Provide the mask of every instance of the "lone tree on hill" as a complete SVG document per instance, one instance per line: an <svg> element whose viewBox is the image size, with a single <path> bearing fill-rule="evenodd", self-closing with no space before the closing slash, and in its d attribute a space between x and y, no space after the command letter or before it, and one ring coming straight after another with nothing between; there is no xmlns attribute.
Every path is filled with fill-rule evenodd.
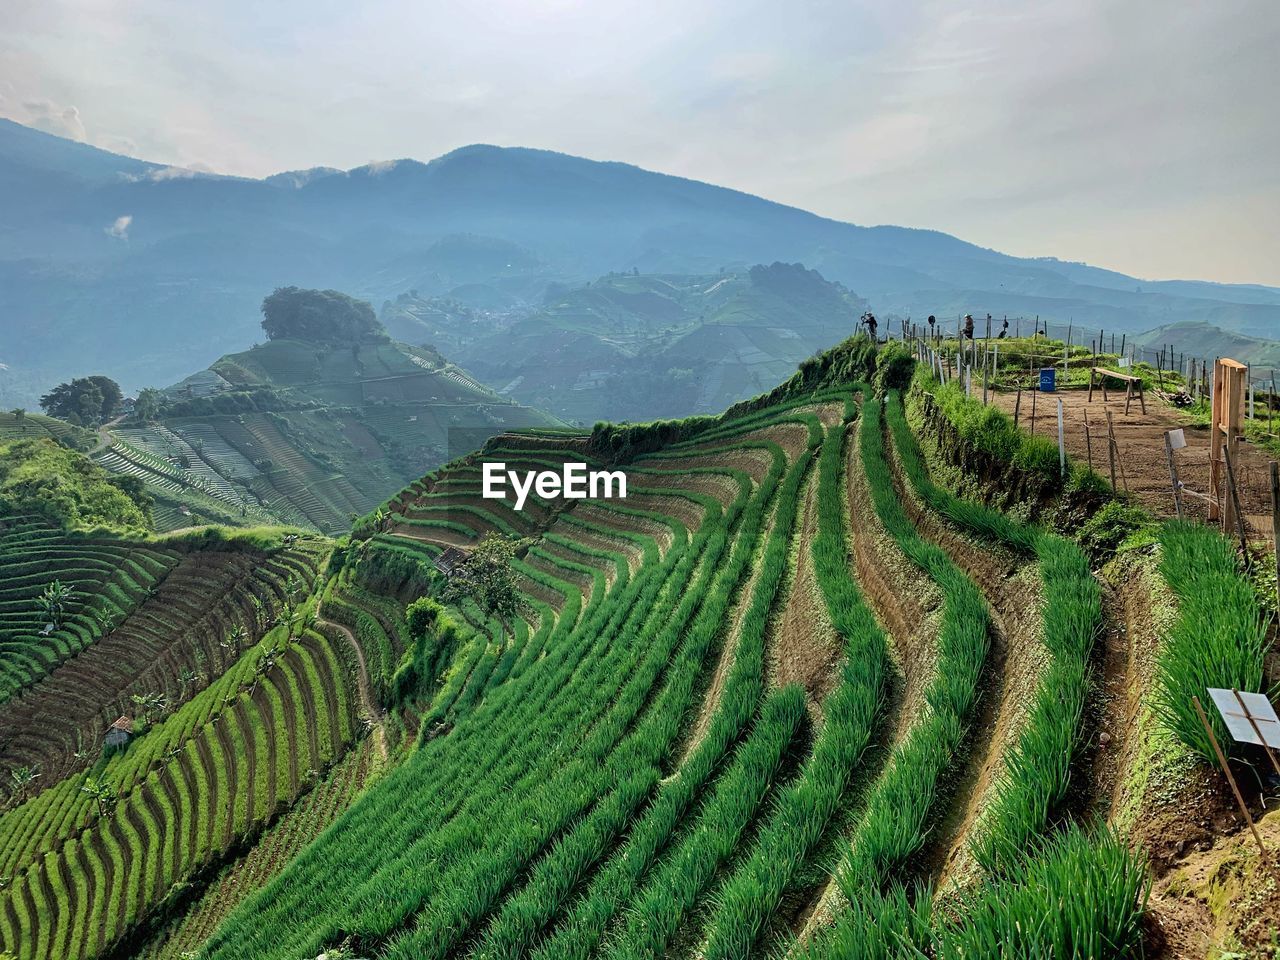
<svg viewBox="0 0 1280 960"><path fill-rule="evenodd" d="M123 394L118 384L108 377L97 375L72 380L58 385L40 399L40 405L48 415L77 424L93 426L108 420L120 410Z"/></svg>
<svg viewBox="0 0 1280 960"><path fill-rule="evenodd" d="M471 599L486 616L495 617L502 626L505 638L512 636L511 621L525 611L529 603L520 592L512 562L522 542L497 534L491 534L482 539L466 558L453 567L442 595L444 601L456 603Z"/></svg>
<svg viewBox="0 0 1280 960"><path fill-rule="evenodd" d="M148 422L154 420L159 416L163 403L163 395L160 390L153 388L144 388L138 395L135 401L134 416L139 422Z"/></svg>
<svg viewBox="0 0 1280 960"><path fill-rule="evenodd" d="M290 286L277 289L262 301L262 326L269 339L296 339L316 343L352 343L371 342L389 339L385 329L377 319L370 304L335 290L312 290Z"/></svg>
<svg viewBox="0 0 1280 960"><path fill-rule="evenodd" d="M52 623L55 628L61 627L69 604L73 596L73 588L56 579L47 585L36 600L37 607L44 616L47 622Z"/></svg>
<svg viewBox="0 0 1280 960"><path fill-rule="evenodd" d="M35 766L27 765L11 770L9 777L12 794L17 797L20 802L24 799L28 790L40 776L38 770Z"/></svg>

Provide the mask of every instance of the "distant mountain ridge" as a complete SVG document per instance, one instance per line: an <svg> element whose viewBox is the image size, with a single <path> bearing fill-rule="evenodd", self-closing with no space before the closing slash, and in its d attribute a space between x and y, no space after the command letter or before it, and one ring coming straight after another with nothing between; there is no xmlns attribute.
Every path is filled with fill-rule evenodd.
<svg viewBox="0 0 1280 960"><path fill-rule="evenodd" d="M802 264L847 287L880 315L976 312L1034 315L1131 333L1182 320L1206 320L1227 330L1258 336L1280 328L1280 289L1186 281L1145 282L1084 264L1012 257L933 231L843 223L728 189L613 162L598 162L540 150L473 145L424 163L407 159L339 171L323 168L282 173L262 180L218 176L126 158L0 120L0 304L8 334L0 343L0 405L23 402L67 375L109 371L130 388L172 381L255 339L260 299L277 285L338 288L378 304L414 289L427 296L451 296L468 306L537 312L551 283L577 285L610 272L705 275L777 261Z"/></svg>

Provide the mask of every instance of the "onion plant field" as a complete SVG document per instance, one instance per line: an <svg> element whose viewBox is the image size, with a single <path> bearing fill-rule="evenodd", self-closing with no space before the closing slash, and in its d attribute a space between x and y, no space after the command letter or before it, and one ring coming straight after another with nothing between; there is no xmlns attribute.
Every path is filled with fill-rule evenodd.
<svg viewBox="0 0 1280 960"><path fill-rule="evenodd" d="M60 532L29 516L6 517L0 536L0 778L0 949L20 960L315 960L749 958L1089 958L1207 956L1201 940L1170 935L1176 923L1193 924L1206 860L1251 882L1266 872L1189 699L1217 686L1264 692L1276 681L1264 546L1245 553L1211 528L1147 517L1074 464L1051 499L1043 483L1018 485L1017 461L996 478L973 437L1016 430L994 410L935 381L910 346L854 339L810 360L776 389L713 418L501 433L380 502L290 459L276 422L252 419L173 427L240 480L282 490L313 527L333 528L342 512L364 512L334 540L292 531L122 539ZM1203 898L1212 936L1246 956L1270 942L1280 904L1221 883ZM622 474L627 495L568 498L543 489L487 495L485 476L495 463L509 471L559 473L568 463ZM1272 844L1280 840L1257 747L1230 742L1227 751L1246 806ZM43 630L53 581L66 586L53 630ZM269 468L243 452L250 440L271 451ZM1035 490L1035 501L1011 502L1008 489Z"/></svg>

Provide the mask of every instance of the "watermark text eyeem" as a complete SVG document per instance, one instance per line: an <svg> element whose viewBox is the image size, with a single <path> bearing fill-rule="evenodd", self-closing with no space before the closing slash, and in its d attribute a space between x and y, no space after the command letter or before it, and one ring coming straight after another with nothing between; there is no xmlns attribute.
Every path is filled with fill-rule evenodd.
<svg viewBox="0 0 1280 960"><path fill-rule="evenodd" d="M508 482L515 495L514 510L522 510L530 491L545 500L561 497L565 499L602 499L627 498L627 478L623 471L589 470L584 462L565 462L560 472L549 470L521 472L507 469L504 462L485 462L482 469L482 496L488 499L506 499Z"/></svg>

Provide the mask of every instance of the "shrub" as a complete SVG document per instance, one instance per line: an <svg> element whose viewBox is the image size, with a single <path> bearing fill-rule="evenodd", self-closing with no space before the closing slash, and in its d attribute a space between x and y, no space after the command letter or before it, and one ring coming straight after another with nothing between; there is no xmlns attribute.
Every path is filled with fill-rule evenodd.
<svg viewBox="0 0 1280 960"><path fill-rule="evenodd" d="M873 377L873 386L877 395L884 395L888 390L905 388L910 383L916 364L910 348L900 342L892 342L879 349L874 358L875 370Z"/></svg>
<svg viewBox="0 0 1280 960"><path fill-rule="evenodd" d="M1018 447L1012 462L1015 468L1026 472L1042 474L1047 477L1058 477L1060 473L1060 454L1056 441L1048 437L1036 435L1020 435Z"/></svg>
<svg viewBox="0 0 1280 960"><path fill-rule="evenodd" d="M1081 526L1078 537L1080 543L1091 557L1097 558L1115 552L1125 540L1138 531L1152 525L1151 517L1141 508L1127 505L1121 501L1110 500Z"/></svg>

